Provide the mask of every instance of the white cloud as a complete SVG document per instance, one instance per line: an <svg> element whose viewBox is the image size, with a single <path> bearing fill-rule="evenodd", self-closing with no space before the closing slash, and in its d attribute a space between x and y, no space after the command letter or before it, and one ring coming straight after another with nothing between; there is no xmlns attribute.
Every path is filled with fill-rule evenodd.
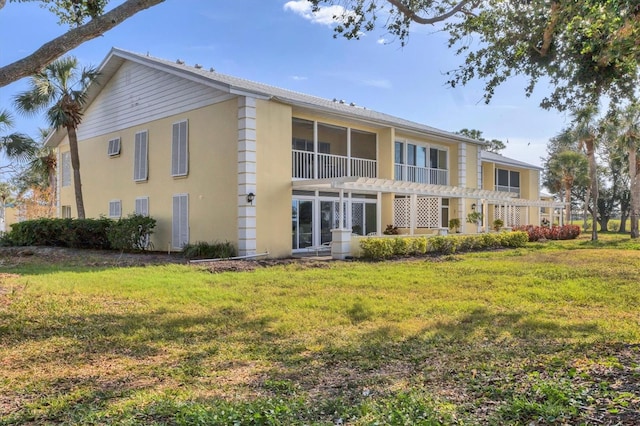
<svg viewBox="0 0 640 426"><path fill-rule="evenodd" d="M284 4L284 11L288 10L293 12L314 23L330 26L341 22L343 16L353 13L348 11L343 7L338 5L334 5L327 7L322 7L319 11L315 12L312 11L312 4L307 0L292 0Z"/></svg>
<svg viewBox="0 0 640 426"><path fill-rule="evenodd" d="M377 44L379 44L383 45L388 44L389 41L383 37L377 40Z"/></svg>
<svg viewBox="0 0 640 426"><path fill-rule="evenodd" d="M392 85L390 81L385 79L370 79L368 80L363 80L362 82L364 85L383 89L391 89Z"/></svg>
<svg viewBox="0 0 640 426"><path fill-rule="evenodd" d="M303 81L308 79L309 78L302 76L295 75L291 76L291 78L296 81Z"/></svg>

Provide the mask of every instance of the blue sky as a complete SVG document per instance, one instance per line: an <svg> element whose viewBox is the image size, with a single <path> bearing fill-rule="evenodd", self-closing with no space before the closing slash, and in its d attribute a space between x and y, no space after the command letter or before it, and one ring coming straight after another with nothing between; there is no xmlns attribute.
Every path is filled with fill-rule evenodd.
<svg viewBox="0 0 640 426"><path fill-rule="evenodd" d="M330 99L338 99L449 131L471 128L481 130L485 137L510 141L504 155L539 166L548 139L558 133L569 119L565 114L539 109L538 104L546 88L540 86L532 98L525 98L523 80L513 80L498 89L490 105L485 105L482 98L482 81L453 89L445 85L445 73L463 62L447 46L447 36L432 27L416 26L406 46L390 39L383 29L365 35L358 41L334 39L331 23L332 10L316 17L311 14L307 3L302 0L167 0L166 2L138 14L97 39L87 42L71 52L84 65L99 65L112 46L170 60L179 59L224 73ZM5 65L32 52L45 42L64 32L54 15L32 3L8 3L0 12L0 64ZM46 124L42 118L25 119L14 114L17 124L13 130L37 136L37 128ZM13 96L27 87L24 80L0 89L0 108L10 108Z"/></svg>

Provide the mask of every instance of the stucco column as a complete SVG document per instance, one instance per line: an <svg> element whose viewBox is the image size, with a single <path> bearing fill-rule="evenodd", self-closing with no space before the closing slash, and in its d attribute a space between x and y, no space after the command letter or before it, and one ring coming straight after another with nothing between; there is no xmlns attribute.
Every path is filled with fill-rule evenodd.
<svg viewBox="0 0 640 426"><path fill-rule="evenodd" d="M237 157L238 183L237 200L238 222L238 254L242 256L256 254L256 203L260 202L260 196L256 190L257 182L256 173L257 161L256 152L257 148L256 131L256 99L248 97L238 97L238 153ZM256 195L252 203L248 199L248 194Z"/></svg>

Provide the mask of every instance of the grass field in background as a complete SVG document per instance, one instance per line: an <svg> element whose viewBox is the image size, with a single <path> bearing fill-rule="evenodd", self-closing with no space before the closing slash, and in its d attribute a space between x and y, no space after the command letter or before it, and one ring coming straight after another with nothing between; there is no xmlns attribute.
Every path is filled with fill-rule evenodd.
<svg viewBox="0 0 640 426"><path fill-rule="evenodd" d="M530 244L526 248L387 262L330 262L317 265L304 263L239 272L212 274L200 267L177 265L122 268L33 265L0 270L0 355L0 424L51 423L82 424L395 424L635 424L640 408L640 244L622 236L603 234L595 244L586 239Z"/></svg>

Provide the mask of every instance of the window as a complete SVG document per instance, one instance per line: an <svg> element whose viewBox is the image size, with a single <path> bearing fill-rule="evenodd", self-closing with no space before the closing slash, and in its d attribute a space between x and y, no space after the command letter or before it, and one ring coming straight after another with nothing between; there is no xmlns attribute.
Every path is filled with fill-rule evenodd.
<svg viewBox="0 0 640 426"><path fill-rule="evenodd" d="M120 138L117 138L109 140L108 145L108 156L112 157L120 155Z"/></svg>
<svg viewBox="0 0 640 426"><path fill-rule="evenodd" d="M188 194L178 194L173 196L172 236L172 247L176 249L180 249L189 242L188 201Z"/></svg>
<svg viewBox="0 0 640 426"><path fill-rule="evenodd" d="M148 135L147 131L137 132L135 136L134 149L134 181L146 181L148 178Z"/></svg>
<svg viewBox="0 0 640 426"><path fill-rule="evenodd" d="M121 201L119 200L111 200L109 203L109 217L112 218L120 218L121 216Z"/></svg>
<svg viewBox="0 0 640 426"><path fill-rule="evenodd" d="M144 216L149 216L149 198L147 197L139 197L135 199L135 214L141 215Z"/></svg>
<svg viewBox="0 0 640 426"><path fill-rule="evenodd" d="M188 174L188 128L187 121L183 121L178 123L173 124L172 137L172 176L184 176Z"/></svg>
<svg viewBox="0 0 640 426"><path fill-rule="evenodd" d="M71 206L67 205L63 205L65 206L61 206L61 217L64 218L71 218Z"/></svg>
<svg viewBox="0 0 640 426"><path fill-rule="evenodd" d="M438 169L445 170L447 169L447 151L434 148L430 148L430 167L434 169Z"/></svg>
<svg viewBox="0 0 640 426"><path fill-rule="evenodd" d="M520 192L520 172L501 169L496 169L495 179L496 185L496 190L500 191L518 193Z"/></svg>
<svg viewBox="0 0 640 426"><path fill-rule="evenodd" d="M62 176L61 183L62 187L66 187L71 186L71 159L70 152L67 151L62 153L61 161L62 165Z"/></svg>
<svg viewBox="0 0 640 426"><path fill-rule="evenodd" d="M395 142L395 163L400 164L404 164L404 159L403 150L404 144L401 142Z"/></svg>

